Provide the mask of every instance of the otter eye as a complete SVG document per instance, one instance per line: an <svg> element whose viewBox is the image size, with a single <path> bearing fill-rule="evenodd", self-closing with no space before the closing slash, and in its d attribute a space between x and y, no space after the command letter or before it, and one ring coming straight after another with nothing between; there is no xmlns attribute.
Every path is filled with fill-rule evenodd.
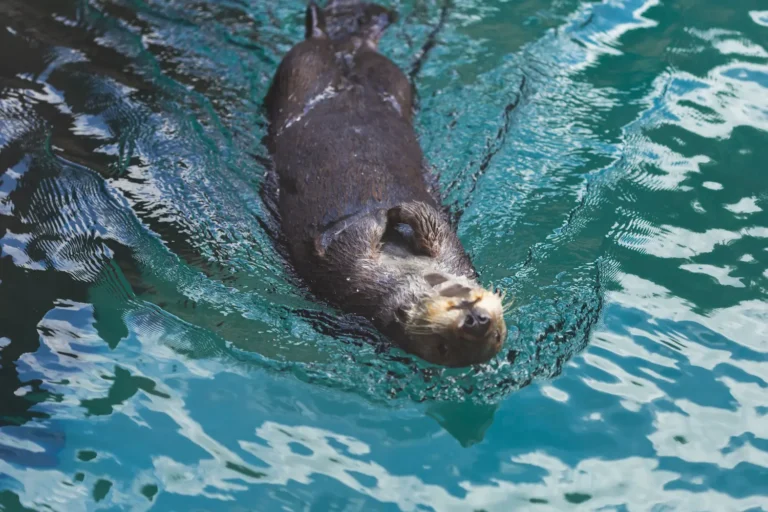
<svg viewBox="0 0 768 512"><path fill-rule="evenodd" d="M404 307L400 307L396 310L395 315L397 320L402 323L406 323L408 319L407 311Z"/></svg>
<svg viewBox="0 0 768 512"><path fill-rule="evenodd" d="M500 342L502 336L500 331L496 331L495 336L495 338L496 342Z"/></svg>
<svg viewBox="0 0 768 512"><path fill-rule="evenodd" d="M436 273L432 273L424 276L424 278L429 285L433 287L437 286L447 281L448 278L440 274Z"/></svg>

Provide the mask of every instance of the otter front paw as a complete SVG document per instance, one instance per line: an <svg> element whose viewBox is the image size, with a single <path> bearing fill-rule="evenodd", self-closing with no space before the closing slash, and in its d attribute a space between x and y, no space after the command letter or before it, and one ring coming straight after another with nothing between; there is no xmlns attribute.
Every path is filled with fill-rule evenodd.
<svg viewBox="0 0 768 512"><path fill-rule="evenodd" d="M443 222L436 210L425 203L419 202L410 202L391 208L387 213L389 222L395 224L406 224L413 230L416 249L424 255L434 258L440 256L443 235L441 227Z"/></svg>

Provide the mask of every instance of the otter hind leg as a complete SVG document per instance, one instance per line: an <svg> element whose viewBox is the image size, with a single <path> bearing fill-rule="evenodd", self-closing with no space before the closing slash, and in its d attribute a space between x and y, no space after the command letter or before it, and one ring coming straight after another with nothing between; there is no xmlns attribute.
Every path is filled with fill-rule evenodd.
<svg viewBox="0 0 768 512"><path fill-rule="evenodd" d="M305 34L305 39L318 38L326 38L326 21L324 12L319 8L314 0L309 3L306 12L305 25L306 29Z"/></svg>
<svg viewBox="0 0 768 512"><path fill-rule="evenodd" d="M397 12L373 3L369 3L358 0L331 0L324 9L324 13L327 20L327 33L333 40L342 41L352 37L362 38L372 48L376 47L380 38L388 26L397 20Z"/></svg>

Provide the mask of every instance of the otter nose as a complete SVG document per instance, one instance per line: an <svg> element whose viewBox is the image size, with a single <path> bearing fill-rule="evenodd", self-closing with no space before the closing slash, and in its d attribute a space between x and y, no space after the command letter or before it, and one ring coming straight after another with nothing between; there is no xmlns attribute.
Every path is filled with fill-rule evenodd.
<svg viewBox="0 0 768 512"><path fill-rule="evenodd" d="M465 316L461 325L461 329L465 332L474 336L481 337L487 333L491 325L490 316L487 311L477 308L473 308Z"/></svg>

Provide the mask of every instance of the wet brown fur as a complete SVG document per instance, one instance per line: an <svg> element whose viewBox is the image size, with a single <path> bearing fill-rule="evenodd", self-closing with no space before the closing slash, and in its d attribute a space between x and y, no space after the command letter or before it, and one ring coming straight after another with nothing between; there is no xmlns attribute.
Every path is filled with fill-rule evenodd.
<svg viewBox="0 0 768 512"><path fill-rule="evenodd" d="M497 352L502 334L506 335L502 314L492 295L473 282L477 274L440 206L439 198L428 184L423 155L412 126L413 99L411 84L399 68L377 50L378 38L396 15L382 7L350 0L333 0L323 11L313 3L307 9L306 39L293 47L281 62L265 101L270 126L267 140L279 182L274 196L292 264L316 294L348 311L368 317L401 347L433 362L457 366L484 361ZM481 300L471 294L486 294L496 332L490 342L471 340L455 334L462 310Z"/></svg>

